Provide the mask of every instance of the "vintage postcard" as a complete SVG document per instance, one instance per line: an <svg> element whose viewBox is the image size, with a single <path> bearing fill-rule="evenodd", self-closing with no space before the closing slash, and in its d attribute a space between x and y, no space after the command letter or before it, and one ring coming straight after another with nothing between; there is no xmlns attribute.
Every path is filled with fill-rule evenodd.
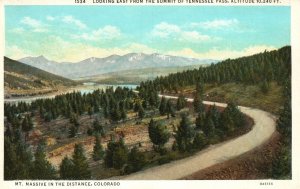
<svg viewBox="0 0 300 189"><path fill-rule="evenodd" d="M299 100L297 91L299 51L299 1L267 0L59 0L19 0L1 1L1 23L3 27L1 39L2 86L1 115L1 161L1 188L17 189L26 188L164 188L168 187L181 188L296 188L300 187L297 142L299 120L297 116Z"/></svg>

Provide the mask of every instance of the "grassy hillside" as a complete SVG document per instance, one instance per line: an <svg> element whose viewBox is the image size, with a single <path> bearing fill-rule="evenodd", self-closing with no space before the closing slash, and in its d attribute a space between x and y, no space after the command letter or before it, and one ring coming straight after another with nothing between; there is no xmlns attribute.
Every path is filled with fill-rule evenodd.
<svg viewBox="0 0 300 189"><path fill-rule="evenodd" d="M76 82L47 72L24 64L14 60L4 57L4 83L6 93L11 93L13 90L13 93L18 93L18 91L27 92L36 92L39 90L46 90L50 91L56 89L60 87L71 86L76 85Z"/></svg>
<svg viewBox="0 0 300 189"><path fill-rule="evenodd" d="M155 79L158 76L165 76L171 73L175 73L187 70L196 69L197 69L201 66L203 67L208 66L207 64L203 64L203 65L195 65L180 67L172 67L154 68L134 69L108 73L104 74L87 77L85 77L78 80L83 81L90 81L99 83L112 84L125 84L123 83L129 84L127 83L134 84L138 84L142 81L151 80Z"/></svg>
<svg viewBox="0 0 300 189"><path fill-rule="evenodd" d="M226 102L227 101L233 101L238 104L262 109L277 114L282 107L284 99L283 94L283 86L286 86L291 77L291 46L286 46L277 50L269 51L235 59L228 59L216 64L202 68L180 72L176 73L150 81L142 82L139 87L140 95L150 100L156 92L165 93L177 93L183 90L185 94L192 94L197 85L198 87L198 94L203 93L202 87L206 96L206 100Z"/></svg>
<svg viewBox="0 0 300 189"><path fill-rule="evenodd" d="M270 85L269 91L267 93L263 93L258 85L248 85L233 83L222 84L220 85L206 84L204 88L205 94L204 100L220 102L226 102L233 101L241 106L245 106L262 109L263 110L274 113L275 115L279 115L280 111L283 107L284 98L282 91L282 87L274 82L273 81ZM195 90L195 86L188 86L181 89L180 93L182 93L188 96L193 96Z"/></svg>

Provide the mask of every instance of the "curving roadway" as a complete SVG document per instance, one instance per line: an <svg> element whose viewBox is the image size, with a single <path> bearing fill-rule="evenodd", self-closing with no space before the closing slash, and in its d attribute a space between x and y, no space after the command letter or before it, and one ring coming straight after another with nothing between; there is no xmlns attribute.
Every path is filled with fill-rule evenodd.
<svg viewBox="0 0 300 189"><path fill-rule="evenodd" d="M276 130L276 120L275 116L267 112L258 109L240 106L238 107L242 112L250 117L254 120L254 124L252 130L244 135L228 141L208 147L207 149L201 151L190 157L179 160L174 161L163 165L151 168L135 173L123 177L120 179L133 180L169 180L180 179L218 163L221 163L234 158L247 152L261 145L269 139ZM226 107L227 104L223 103L219 103L204 101L203 103L207 105L214 105L221 107ZM171 98L175 99L178 97L172 96L164 96L167 98ZM190 98L186 98L190 103L194 100Z"/></svg>

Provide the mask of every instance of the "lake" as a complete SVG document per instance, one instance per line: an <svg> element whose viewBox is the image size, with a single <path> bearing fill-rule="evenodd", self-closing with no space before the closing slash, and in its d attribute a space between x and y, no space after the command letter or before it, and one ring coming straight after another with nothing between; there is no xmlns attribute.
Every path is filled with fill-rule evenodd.
<svg viewBox="0 0 300 189"><path fill-rule="evenodd" d="M117 87L121 87L123 88L125 87L131 89L137 89L135 88L139 85L125 84L115 84L117 85L109 84L98 84L90 82L89 83L85 83L81 86L76 87L66 91L62 93L74 92L72 91L78 91L82 93L80 94L86 94L91 93L97 89L104 90L110 87L113 87L114 91ZM4 99L5 102L12 103L17 103L22 101L28 103L38 99L53 98L60 94L48 94L50 95L45 95L28 97L12 98L8 99Z"/></svg>

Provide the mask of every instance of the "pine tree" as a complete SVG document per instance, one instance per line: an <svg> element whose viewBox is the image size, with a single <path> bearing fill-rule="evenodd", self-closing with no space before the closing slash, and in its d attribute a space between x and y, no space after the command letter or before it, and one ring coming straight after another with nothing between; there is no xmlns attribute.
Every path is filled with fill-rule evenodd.
<svg viewBox="0 0 300 189"><path fill-rule="evenodd" d="M266 94L269 92L270 88L270 87L269 83L265 80L260 84L260 88L263 93Z"/></svg>
<svg viewBox="0 0 300 189"><path fill-rule="evenodd" d="M149 124L148 129L149 136L151 140L154 145L154 149L158 148L158 150L162 150L165 143L167 143L170 137L170 133L169 133L168 129L159 122L156 122L152 119L151 119Z"/></svg>
<svg viewBox="0 0 300 189"><path fill-rule="evenodd" d="M106 166L108 167L112 167L118 169L122 168L123 165L126 164L128 156L128 150L124 143L123 139L119 140L121 141L116 142L113 140L110 141L107 145L106 153L104 160Z"/></svg>
<svg viewBox="0 0 300 189"><path fill-rule="evenodd" d="M140 107L141 106L142 106L140 101L136 101L138 102L135 102L134 107L134 112L138 112L138 111Z"/></svg>
<svg viewBox="0 0 300 189"><path fill-rule="evenodd" d="M206 119L203 129L204 134L208 137L213 137L215 134L215 125L211 117L209 115Z"/></svg>
<svg viewBox="0 0 300 189"><path fill-rule="evenodd" d="M166 113L167 102L165 97L163 96L160 103L159 110L161 115L165 115Z"/></svg>
<svg viewBox="0 0 300 189"><path fill-rule="evenodd" d="M87 158L85 157L83 148L81 144L76 144L74 149L74 153L72 157L72 161L74 165L74 170L77 170L75 171L74 172L74 179L79 180L90 179L91 177L91 173L89 169L89 164L88 166Z"/></svg>
<svg viewBox="0 0 300 189"><path fill-rule="evenodd" d="M201 133L197 133L195 136L194 140L193 141L193 147L198 150L200 150L204 148L207 144L208 142L206 136Z"/></svg>
<svg viewBox="0 0 300 189"><path fill-rule="evenodd" d="M127 164L128 164L125 169L126 174L127 173L130 173L138 171L142 169L146 162L146 158L144 153L140 152L137 147L133 147L128 155L128 160Z"/></svg>
<svg viewBox="0 0 300 189"><path fill-rule="evenodd" d="M75 179L74 174L74 172L77 170L74 170L74 165L71 159L69 159L66 155L62 161L60 165L59 174L60 172L60 179L65 180L71 180Z"/></svg>
<svg viewBox="0 0 300 189"><path fill-rule="evenodd" d="M93 108L92 107L88 107L88 113L90 117L91 118L93 114Z"/></svg>
<svg viewBox="0 0 300 189"><path fill-rule="evenodd" d="M219 128L220 122L220 112L218 110L214 104L212 107L211 106L208 112L208 115L207 116L211 118L215 127L215 128Z"/></svg>
<svg viewBox="0 0 300 189"><path fill-rule="evenodd" d="M175 137L178 148L181 151L187 151L191 150L192 146L193 139L195 134L194 129L192 126L190 119L188 118L186 114L184 114L182 115L182 119L181 121L177 131L176 132Z"/></svg>
<svg viewBox="0 0 300 189"><path fill-rule="evenodd" d="M56 172L54 168L46 159L46 157L44 143L40 143L38 146L34 156L35 158L34 162L33 163L33 168L31 173L32 175L32 179L37 179L46 180L55 179L56 177Z"/></svg>
<svg viewBox="0 0 300 189"><path fill-rule="evenodd" d="M195 125L196 123L196 128L199 129L203 130L203 129L205 122L205 113L199 113L196 119Z"/></svg>
<svg viewBox="0 0 300 189"><path fill-rule="evenodd" d="M204 84L202 81L196 84L196 93L199 95L200 99L203 99L204 93Z"/></svg>
<svg viewBox="0 0 300 189"><path fill-rule="evenodd" d="M145 113L144 109L142 105L139 105L138 115L140 119L144 118L145 114Z"/></svg>
<svg viewBox="0 0 300 189"><path fill-rule="evenodd" d="M93 127L94 131L96 134L101 134L99 135L104 136L104 129L102 125L100 123L98 119L99 118L96 118L93 123Z"/></svg>
<svg viewBox="0 0 300 189"><path fill-rule="evenodd" d="M104 152L103 148L101 144L98 136L95 137L95 142L93 150L93 160L96 161L97 161L103 158L104 154Z"/></svg>
<svg viewBox="0 0 300 189"><path fill-rule="evenodd" d="M157 92L153 90L150 95L149 104L152 108L156 108L159 104L159 97Z"/></svg>
<svg viewBox="0 0 300 189"><path fill-rule="evenodd" d="M121 111L121 118L122 120L126 120L127 116L127 114L125 108L122 108Z"/></svg>
<svg viewBox="0 0 300 189"><path fill-rule="evenodd" d="M281 113L278 120L277 121L277 128L280 133L284 136L285 143L290 144L291 144L292 128L292 120L291 103L290 99L287 99L285 102L284 108Z"/></svg>
<svg viewBox="0 0 300 189"><path fill-rule="evenodd" d="M193 103L194 107L194 111L198 113L201 113L205 111L205 109L204 105L202 101L202 98L199 96L201 95L196 92Z"/></svg>
<svg viewBox="0 0 300 189"><path fill-rule="evenodd" d="M112 110L111 113L111 119L114 121L119 121L121 118L121 113L120 108L117 102L115 106Z"/></svg>
<svg viewBox="0 0 300 189"><path fill-rule="evenodd" d="M29 116L25 116L25 117L22 122L22 129L24 132L28 132L32 130L33 126L33 124L31 118Z"/></svg>
<svg viewBox="0 0 300 189"><path fill-rule="evenodd" d="M4 179L7 180L14 180L31 179L32 177L31 172L32 174L32 155L31 153L26 146L22 142L17 139L12 141L11 139L6 136L4 138ZM14 138L18 138L20 137L16 137Z"/></svg>
<svg viewBox="0 0 300 189"><path fill-rule="evenodd" d="M179 111L185 107L187 102L185 98L182 94L180 94L177 100L176 107L178 111Z"/></svg>
<svg viewBox="0 0 300 189"><path fill-rule="evenodd" d="M291 178L292 176L292 150L291 144L292 142L292 120L291 93L291 89L290 78L286 81L284 89L284 96L285 100L284 109L281 111L279 119L277 121L277 129L280 133L282 136L282 143L280 151L276 158L272 163L272 167L271 172L273 178L278 179L287 178Z"/></svg>
<svg viewBox="0 0 300 189"><path fill-rule="evenodd" d="M171 100L170 98L167 102L166 109L166 113L169 120L169 116L172 115L170 116L175 117L175 111Z"/></svg>
<svg viewBox="0 0 300 189"><path fill-rule="evenodd" d="M236 128L237 127L244 125L244 118L242 114L238 109L234 103L230 102L227 106L222 113L220 117L220 123L221 123L219 128L222 132L223 130L223 135L231 135L231 134Z"/></svg>

